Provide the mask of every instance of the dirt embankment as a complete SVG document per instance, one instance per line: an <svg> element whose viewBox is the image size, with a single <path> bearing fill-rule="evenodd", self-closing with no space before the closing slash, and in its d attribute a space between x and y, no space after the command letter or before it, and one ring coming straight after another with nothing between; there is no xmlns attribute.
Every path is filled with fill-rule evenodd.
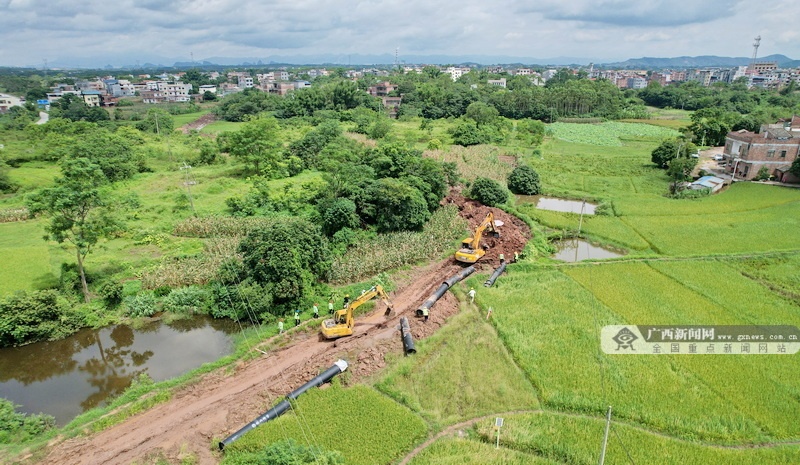
<svg viewBox="0 0 800 465"><path fill-rule="evenodd" d="M199 130L210 124L216 120L216 116L212 113L207 114L202 116L196 120L180 127L179 129L185 134L189 134L193 130Z"/></svg>
<svg viewBox="0 0 800 465"><path fill-rule="evenodd" d="M94 435L70 439L53 444L42 463L64 465L125 465L148 456L162 454L174 462L187 454L194 454L199 465L212 465L218 463L220 456L213 449L212 440L226 437L269 408L272 403L331 365L339 358L349 361L349 382L359 382L385 366L385 355L390 352L400 353L402 349L398 328L400 316L407 316L415 339L425 338L433 333L458 311L458 300L449 292L432 307L429 321L425 322L413 315L417 307L446 279L462 269L461 264L450 259L415 269L399 279L397 290L390 295L395 309L388 317L384 315L385 308L381 303L369 314L358 319L352 336L332 341L320 341L316 332L295 333L276 337L291 338L286 345L254 360L237 364L232 371L222 369L204 376L199 381L176 392L171 400ZM496 218L504 222L500 238L486 238L489 248L480 265L499 265L498 255L503 252L510 261L514 252L521 250L531 233L524 223L498 209L492 209ZM452 192L443 202L456 204L473 229L483 220L490 208L466 199L457 192Z"/></svg>

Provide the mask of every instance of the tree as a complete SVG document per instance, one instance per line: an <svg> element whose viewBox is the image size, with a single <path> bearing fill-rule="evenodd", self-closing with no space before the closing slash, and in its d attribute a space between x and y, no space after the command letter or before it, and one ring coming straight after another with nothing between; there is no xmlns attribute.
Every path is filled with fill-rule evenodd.
<svg viewBox="0 0 800 465"><path fill-rule="evenodd" d="M360 219L356 213L356 206L354 202L347 198L330 198L323 201L317 206L322 219L323 229L328 236L333 236L335 233L344 228L356 229L360 224Z"/></svg>
<svg viewBox="0 0 800 465"><path fill-rule="evenodd" d="M800 178L800 156L798 156L793 162L789 169L789 172L795 176L799 178Z"/></svg>
<svg viewBox="0 0 800 465"><path fill-rule="evenodd" d="M136 128L143 132L162 134L169 134L173 132L174 128L174 119L171 114L170 114L164 110L156 108L149 108L144 119L136 123Z"/></svg>
<svg viewBox="0 0 800 465"><path fill-rule="evenodd" d="M668 164L667 175L672 179L672 183L670 189L673 195L678 193L681 189L680 184L692 178L690 176L697 163L697 159L691 158L675 158L670 160Z"/></svg>
<svg viewBox="0 0 800 465"><path fill-rule="evenodd" d="M490 125L498 118L499 114L497 109L482 102L473 102L467 107L465 116L475 121L478 126L486 125Z"/></svg>
<svg viewBox="0 0 800 465"><path fill-rule="evenodd" d="M507 201L509 195L508 190L499 183L498 182L488 178L478 177L473 183L469 192L470 197L488 206L495 206L503 204Z"/></svg>
<svg viewBox="0 0 800 465"><path fill-rule="evenodd" d="M507 181L508 186L511 191L516 194L531 195L536 195L540 193L540 181L538 173L534 169L527 165L519 165L509 175Z"/></svg>
<svg viewBox="0 0 800 465"><path fill-rule="evenodd" d="M319 227L302 218L278 218L273 225L253 230L240 243L239 250L243 256L243 261L247 275L262 286L273 296L275 304L286 310L297 305L312 290L315 283L324 276L329 267L330 253L327 239L322 233Z"/></svg>
<svg viewBox="0 0 800 465"><path fill-rule="evenodd" d="M463 146L468 146L480 144L484 142L483 134L474 120L468 119L460 119L452 129L450 129L450 133L453 138L454 143Z"/></svg>
<svg viewBox="0 0 800 465"><path fill-rule="evenodd" d="M655 149L651 153L651 161L659 167L664 169L668 168L670 160L677 158L689 158L691 153L695 153L696 147L690 142L684 140L674 139L669 139L664 141Z"/></svg>
<svg viewBox="0 0 800 465"><path fill-rule="evenodd" d="M394 178L383 178L376 183L371 190L370 194L372 210L378 230L382 232L413 230L420 230L425 223L430 217L428 206L422 193L416 188L409 185L405 182Z"/></svg>
<svg viewBox="0 0 800 465"><path fill-rule="evenodd" d="M252 166L256 174L262 174L272 178L281 177L283 173L279 171L282 167L280 150L281 143L278 137L278 124L274 118L260 118L246 123L237 131L223 133L218 140L221 150L228 152L232 156L240 159L248 165Z"/></svg>
<svg viewBox="0 0 800 465"><path fill-rule="evenodd" d="M54 187L42 189L28 199L28 207L32 215L42 213L50 216L50 222L45 227L46 237L60 243L69 242L75 249L84 298L87 303L90 298L84 266L85 259L99 239L107 236L117 228L117 224L111 217L105 207L110 205L100 189L108 180L98 165L86 158L67 158L62 163L62 176L56 179Z"/></svg>

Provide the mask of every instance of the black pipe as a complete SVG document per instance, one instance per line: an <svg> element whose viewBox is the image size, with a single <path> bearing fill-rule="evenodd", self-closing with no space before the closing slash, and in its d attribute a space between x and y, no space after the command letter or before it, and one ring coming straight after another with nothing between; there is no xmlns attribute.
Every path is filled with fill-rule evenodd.
<svg viewBox="0 0 800 465"><path fill-rule="evenodd" d="M282 401L254 420L250 423L218 443L219 449L223 451L226 446L240 438L241 436L264 423L274 419L286 412L291 406L290 401L295 399L309 389L320 385L331 380L335 376L345 371L348 366L346 361L342 360L338 360L333 366L289 394L286 399Z"/></svg>
<svg viewBox="0 0 800 465"><path fill-rule="evenodd" d="M423 316L423 308L427 308L430 310L433 305L442 297L447 290L458 282L464 279L475 271L474 265L463 269L458 273L445 280L441 286L423 302L421 306L415 312L417 316Z"/></svg>
<svg viewBox="0 0 800 465"><path fill-rule="evenodd" d="M406 317L402 317L400 320L400 331L402 339L403 347L405 355L415 354L416 352L415 346L413 341L413 337L411 333L410 326Z"/></svg>
<svg viewBox="0 0 800 465"><path fill-rule="evenodd" d="M504 271L507 265L507 262L503 261L501 264L493 273L484 283L484 287L489 287L493 285L497 279Z"/></svg>

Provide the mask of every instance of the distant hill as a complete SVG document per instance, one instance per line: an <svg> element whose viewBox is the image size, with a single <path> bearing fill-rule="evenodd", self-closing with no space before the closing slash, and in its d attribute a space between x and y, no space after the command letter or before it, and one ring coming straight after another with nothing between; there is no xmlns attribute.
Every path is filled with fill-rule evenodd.
<svg viewBox="0 0 800 465"><path fill-rule="evenodd" d="M599 66L610 68L639 69L649 69L670 68L674 69L687 68L718 67L748 66L751 58L743 57L696 56L696 57L683 56L679 57L668 58L646 57L631 59L622 62L612 63L605 63ZM781 67L796 67L800 61L791 59L781 54L776 54L758 58L757 62L776 62Z"/></svg>

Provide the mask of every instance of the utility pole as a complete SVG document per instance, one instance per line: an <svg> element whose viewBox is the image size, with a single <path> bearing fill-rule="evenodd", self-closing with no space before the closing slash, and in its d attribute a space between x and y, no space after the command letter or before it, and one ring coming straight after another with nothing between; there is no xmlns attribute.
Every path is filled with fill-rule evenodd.
<svg viewBox="0 0 800 465"><path fill-rule="evenodd" d="M186 186L188 199L189 199L191 208L194 216L197 216L195 208L191 191L191 185L197 184L192 180L190 174L191 166L184 162L183 166L180 167L181 171L185 171L185 178L184 185Z"/></svg>
<svg viewBox="0 0 800 465"><path fill-rule="evenodd" d="M606 417L606 423L603 441L602 445L601 454L599 460L599 465L604 465L605 456L606 452L607 444L609 433L611 417L611 413L612 407L609 405Z"/></svg>

